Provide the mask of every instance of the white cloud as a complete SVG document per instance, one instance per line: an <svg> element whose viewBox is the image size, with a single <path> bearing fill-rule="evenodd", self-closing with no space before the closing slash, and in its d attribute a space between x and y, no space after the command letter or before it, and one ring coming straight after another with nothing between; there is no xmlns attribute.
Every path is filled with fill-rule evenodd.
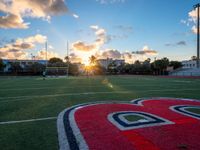
<svg viewBox="0 0 200 150"><path fill-rule="evenodd" d="M30 23L24 23L23 19L19 16L11 14L10 15L2 16L0 16L0 28L6 28L4 29L11 28L24 28L24 29L28 28L28 24Z"/></svg>
<svg viewBox="0 0 200 150"><path fill-rule="evenodd" d="M24 19L22 19L26 17L37 18L41 18L50 22L51 16L58 15L68 12L68 9L66 5L64 0L1 0L0 3L0 12L1 12L7 15L3 16L1 16L0 19L0 28L28 28L28 23L24 23ZM76 18L78 18L78 15L74 15L76 14L72 15Z"/></svg>
<svg viewBox="0 0 200 150"><path fill-rule="evenodd" d="M124 0L95 0L101 4L107 4L120 3L124 3L126 1Z"/></svg>
<svg viewBox="0 0 200 150"><path fill-rule="evenodd" d="M36 57L35 55L35 59L45 60L46 58L46 53L47 55L47 59L49 59L54 57L58 57L60 56L56 53L52 51L47 51L47 52L44 50L40 51L38 51Z"/></svg>
<svg viewBox="0 0 200 150"><path fill-rule="evenodd" d="M72 14L73 17L77 19L80 17L76 14Z"/></svg>
<svg viewBox="0 0 200 150"><path fill-rule="evenodd" d="M166 43L165 46L186 46L187 44L187 42L183 40L182 40L180 41L179 41L175 43Z"/></svg>
<svg viewBox="0 0 200 150"><path fill-rule="evenodd" d="M13 43L9 43L5 45L2 47L0 47L0 58L11 59L23 59L27 56L27 52L24 50L28 50L34 48L36 44L41 44L45 42L47 38L48 37L38 34L34 35L36 36L31 36L23 39L21 38L16 39Z"/></svg>
<svg viewBox="0 0 200 150"><path fill-rule="evenodd" d="M147 55L151 56L154 55L158 55L158 52L155 50L151 49L146 45L145 45L142 50L136 51L131 52L134 54L141 55Z"/></svg>
<svg viewBox="0 0 200 150"><path fill-rule="evenodd" d="M146 52L138 53L133 53L129 51L123 52L120 51L115 49L107 49L90 53L74 53L70 54L70 61L73 62L79 62L83 63L88 62L89 57L92 55L93 55L98 59L103 59L112 58L113 60L118 59L124 59L126 63L128 63L132 64L137 60L143 61L150 57L154 56L155 55L155 51L146 49L149 47L144 47L144 50L141 50ZM156 51L156 55L158 54ZM88 57L83 57L86 56ZM151 52L152 51L154 52Z"/></svg>
<svg viewBox="0 0 200 150"><path fill-rule="evenodd" d="M102 59L110 58L115 59L120 59L121 58L121 54L118 50L108 49L106 50L105 50L98 56Z"/></svg>
<svg viewBox="0 0 200 150"><path fill-rule="evenodd" d="M126 63L130 63L131 64L135 62L137 60L143 61L147 59L147 58L152 55L144 54L135 54L131 52L127 51L125 52L121 52L118 50L111 49L107 49L101 52L98 52L95 56L99 59L104 59L111 58L115 60L116 59L124 59Z"/></svg>
<svg viewBox="0 0 200 150"><path fill-rule="evenodd" d="M1 51L0 49L0 58L11 59L17 59L15 58L20 59L25 59L27 57L27 53L23 51L19 51L14 49L9 50L11 51Z"/></svg>
<svg viewBox="0 0 200 150"><path fill-rule="evenodd" d="M96 45L94 44L87 44L81 41L76 41L78 42L74 42L72 45L73 50L79 51L83 51L86 52L91 51L95 49L96 49Z"/></svg>
<svg viewBox="0 0 200 150"><path fill-rule="evenodd" d="M47 37L40 34L35 34L37 35L33 36L23 39L25 42L32 43L40 43L41 44L46 42L47 38Z"/></svg>
<svg viewBox="0 0 200 150"><path fill-rule="evenodd" d="M108 37L105 29L99 27L99 26L96 25L92 25L89 27L93 30L96 37L96 38L93 43L89 44L83 41L80 41L80 40L73 43L72 44L72 49L76 51L83 51L87 52L92 51L96 51L100 49L105 43L109 41L109 37Z"/></svg>
<svg viewBox="0 0 200 150"><path fill-rule="evenodd" d="M91 25L90 28L95 30L99 29L98 25Z"/></svg>
<svg viewBox="0 0 200 150"><path fill-rule="evenodd" d="M69 57L70 57L70 61L73 63L79 63L83 62L83 58L82 60L81 56L74 54L76 53L71 53Z"/></svg>
<svg viewBox="0 0 200 150"><path fill-rule="evenodd" d="M104 28L100 28L98 25L91 25L90 28L94 31L95 37L95 41L89 44L83 41L80 41L80 40L73 43L72 44L73 56L71 56L71 59L76 62L81 62L83 63L88 62L89 57L92 55L93 55L99 59L104 59L108 58L117 59L125 59L125 62L129 63L133 63L137 60L141 60L142 61L148 58L149 57L156 55L158 55L157 51L154 50L149 48L147 45L143 47L143 49L139 51L133 52L121 52L118 50L113 49L109 49L101 50L105 44L111 40L106 31ZM120 26L119 28L127 31L132 32L132 27L128 27Z"/></svg>
<svg viewBox="0 0 200 150"><path fill-rule="evenodd" d="M188 25L186 26L191 26L191 31L196 34L197 34L197 29L196 25L197 21L197 8L193 10L188 13L188 19L186 20L181 20L181 23Z"/></svg>
<svg viewBox="0 0 200 150"><path fill-rule="evenodd" d="M194 25L193 25L191 30L192 30L193 33L197 34L197 27Z"/></svg>

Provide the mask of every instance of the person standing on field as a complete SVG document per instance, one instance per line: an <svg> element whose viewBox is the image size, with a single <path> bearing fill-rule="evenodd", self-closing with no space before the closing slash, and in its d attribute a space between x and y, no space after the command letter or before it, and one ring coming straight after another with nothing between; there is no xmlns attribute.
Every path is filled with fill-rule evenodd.
<svg viewBox="0 0 200 150"><path fill-rule="evenodd" d="M42 74L43 76L43 80L45 80L46 74L46 72L44 70Z"/></svg>

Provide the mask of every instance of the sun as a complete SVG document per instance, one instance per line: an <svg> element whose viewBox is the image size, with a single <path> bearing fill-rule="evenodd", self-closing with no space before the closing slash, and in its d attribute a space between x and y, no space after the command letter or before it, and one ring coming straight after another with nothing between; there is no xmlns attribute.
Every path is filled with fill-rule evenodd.
<svg viewBox="0 0 200 150"><path fill-rule="evenodd" d="M83 60L83 64L86 66L90 66L90 63L88 59L90 58L85 59L87 60Z"/></svg>

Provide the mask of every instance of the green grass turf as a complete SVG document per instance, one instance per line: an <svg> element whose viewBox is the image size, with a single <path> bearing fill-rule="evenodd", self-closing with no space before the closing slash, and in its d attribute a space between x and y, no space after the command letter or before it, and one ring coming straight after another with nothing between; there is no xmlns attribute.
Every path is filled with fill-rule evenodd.
<svg viewBox="0 0 200 150"><path fill-rule="evenodd" d="M189 111L197 114L200 115L200 108L187 108L189 109L185 109Z"/></svg>
<svg viewBox="0 0 200 150"><path fill-rule="evenodd" d="M48 79L43 81L41 77L0 77L0 122L18 120L23 120L35 118L55 117L64 109L73 105L89 102L102 101L129 101L136 98L147 97L174 97L200 99L200 79L180 79L164 78L141 76L110 76L108 77L93 77L89 78L83 77L71 77L68 79L64 78L56 79ZM56 118L55 120L51 120L13 124L8 124L0 125L0 148L4 150L13 150L58 149L58 145L56 127Z"/></svg>
<svg viewBox="0 0 200 150"><path fill-rule="evenodd" d="M137 121L141 119L145 119L146 118L136 115L127 115L123 117L125 118L125 119L131 122Z"/></svg>

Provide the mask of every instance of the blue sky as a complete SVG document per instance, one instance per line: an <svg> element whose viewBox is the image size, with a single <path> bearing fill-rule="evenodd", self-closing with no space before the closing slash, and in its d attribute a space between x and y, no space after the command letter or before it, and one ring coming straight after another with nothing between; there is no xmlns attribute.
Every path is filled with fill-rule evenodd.
<svg viewBox="0 0 200 150"><path fill-rule="evenodd" d="M24 17L24 22L30 23L27 29L0 28L0 35L1 39L12 40L10 39L24 38L38 34L47 36L49 44L53 47L52 51L63 57L66 53L66 42L69 41L71 45L77 41L82 41L88 44L94 43L95 37L95 33L90 27L91 25L95 25L105 30L106 31L106 35L112 37L109 41L105 42L98 50L115 49L122 53L126 51L132 52L133 51L138 51L142 50L144 46L148 46L149 49L158 51L157 58L168 57L171 59L176 60L190 59L191 55L196 55L196 35L191 30L192 25L188 26L182 21L187 21L189 17L188 14L193 9L193 5L199 2L198 0L126 0L123 2L116 1L118 2L102 4L98 1L94 0L67 0L65 3L69 11L58 16L53 14L49 22L37 17ZM45 44L38 44L32 49L26 51L35 54L43 48ZM79 18L72 17L73 13L77 14ZM5 15L5 12L1 11L0 16ZM1 47L7 44L2 42ZM181 42L183 44L176 44Z"/></svg>

